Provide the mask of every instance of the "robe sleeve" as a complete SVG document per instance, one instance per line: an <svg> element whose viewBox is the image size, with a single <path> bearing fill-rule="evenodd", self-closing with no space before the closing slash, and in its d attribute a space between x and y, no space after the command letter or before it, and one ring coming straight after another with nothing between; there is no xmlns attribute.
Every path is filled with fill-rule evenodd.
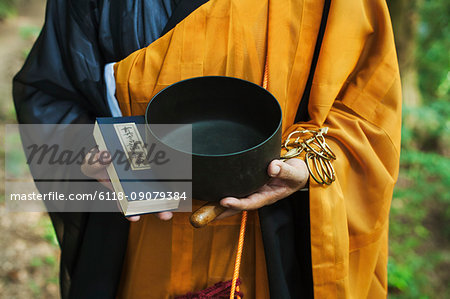
<svg viewBox="0 0 450 299"><path fill-rule="evenodd" d="M332 6L313 84L308 109L312 121L292 125L284 133L284 139L293 131L309 128L329 127L327 142L338 157L333 163L337 178L331 186L322 186L310 179L311 244L315 298L349 297L354 298L379 298L387 296L388 221L390 205L399 167L401 122L401 85L393 35L386 1L363 1L351 6L335 0ZM351 28L359 28L362 37L355 43L358 31Z"/></svg>

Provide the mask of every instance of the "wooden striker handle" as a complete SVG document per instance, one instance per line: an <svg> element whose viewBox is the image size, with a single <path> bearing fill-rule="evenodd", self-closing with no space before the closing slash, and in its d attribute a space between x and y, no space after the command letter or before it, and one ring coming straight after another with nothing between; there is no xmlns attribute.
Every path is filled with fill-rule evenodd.
<svg viewBox="0 0 450 299"><path fill-rule="evenodd" d="M190 215L190 224L196 228L200 228L203 227L207 225L215 219L227 209L227 208L221 206L219 202L208 202Z"/></svg>

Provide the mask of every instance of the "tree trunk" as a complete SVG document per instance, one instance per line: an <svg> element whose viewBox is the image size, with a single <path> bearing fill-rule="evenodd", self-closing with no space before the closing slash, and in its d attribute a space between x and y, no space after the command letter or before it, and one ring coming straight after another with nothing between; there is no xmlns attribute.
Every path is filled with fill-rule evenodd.
<svg viewBox="0 0 450 299"><path fill-rule="evenodd" d="M403 101L404 107L418 107L421 103L420 92L418 88L418 75L416 63L416 45L417 37L416 35L418 23L418 9L422 0L388 0L387 2L389 7L393 25L402 82Z"/></svg>

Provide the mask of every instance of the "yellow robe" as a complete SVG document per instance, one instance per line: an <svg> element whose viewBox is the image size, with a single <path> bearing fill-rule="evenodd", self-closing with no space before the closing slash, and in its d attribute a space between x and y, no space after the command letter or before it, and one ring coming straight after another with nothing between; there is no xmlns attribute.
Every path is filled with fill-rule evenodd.
<svg viewBox="0 0 450 299"><path fill-rule="evenodd" d="M223 75L241 78L261 84L265 59L267 53L269 77L268 90L275 95L283 110L283 138L293 131L302 128L330 127L327 140L338 158L334 163L338 179L330 186L321 186L310 180L311 247L315 298L381 298L387 295L388 217L393 188L397 177L400 151L401 100L399 73L391 25L385 0L333 0L311 92L308 111L312 121L294 124L294 118L306 83L322 14L323 0L212 0L195 11L168 33L149 46L132 54L115 66L118 102L124 115L142 114L146 105L153 95L163 88L182 79L206 75ZM259 241L254 237L252 246L259 248ZM259 277L256 284L263 285L265 277ZM237 243L229 244L229 251L234 251ZM210 256L218 259L213 251ZM174 220L170 225L177 226Z"/></svg>

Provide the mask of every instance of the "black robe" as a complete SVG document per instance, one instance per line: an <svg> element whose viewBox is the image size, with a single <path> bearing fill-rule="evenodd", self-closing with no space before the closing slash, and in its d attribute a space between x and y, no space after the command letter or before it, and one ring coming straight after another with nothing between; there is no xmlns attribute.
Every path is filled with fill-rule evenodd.
<svg viewBox="0 0 450 299"><path fill-rule="evenodd" d="M96 117L111 116L107 105L103 72L105 64L121 60L133 52L146 46L171 29L181 20L207 0L138 0L132 1L48 0L45 24L21 71L15 76L13 84L13 95L19 123L38 124L46 123L65 124L92 124ZM62 298L114 298L119 282L128 235L129 223L120 213L50 213L61 249L60 281ZM313 297L309 226L309 202L307 192L298 192L290 197L260 211L261 225L266 256L271 298L309 298ZM321 40L319 35L315 56L311 66L309 83L305 89L301 107L306 107ZM41 192L59 190L70 192L71 184L58 182L42 186L36 182ZM328 0L325 6L321 34L325 28ZM87 135L82 137L90 139L88 143L95 144L92 137ZM66 174L53 174L65 178L70 181ZM299 120L303 120L308 117L303 113ZM49 134L48 138L58 138Z"/></svg>

